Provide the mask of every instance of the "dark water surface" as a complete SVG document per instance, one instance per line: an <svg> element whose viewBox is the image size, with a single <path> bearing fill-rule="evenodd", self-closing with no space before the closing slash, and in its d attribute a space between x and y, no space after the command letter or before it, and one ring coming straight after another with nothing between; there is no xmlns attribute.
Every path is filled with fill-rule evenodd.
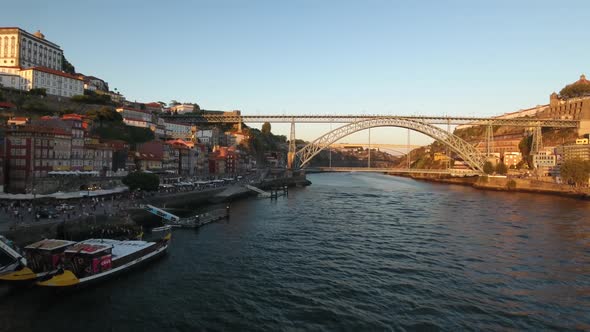
<svg viewBox="0 0 590 332"><path fill-rule="evenodd" d="M347 331L440 329L445 330L590 330L590 202L550 196L479 191L467 187L433 184L382 175L344 174L310 175L313 186L291 190L288 197L276 201L251 199L233 203L231 220L206 226L197 231L185 230L175 231L169 253L166 257L131 273L76 293L56 295L35 288L22 291L0 290L0 331L83 331L306 330Z"/></svg>

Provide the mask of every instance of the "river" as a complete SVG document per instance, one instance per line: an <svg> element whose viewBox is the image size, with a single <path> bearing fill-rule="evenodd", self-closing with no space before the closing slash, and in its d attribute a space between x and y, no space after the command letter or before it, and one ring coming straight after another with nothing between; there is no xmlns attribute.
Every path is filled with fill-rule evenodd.
<svg viewBox="0 0 590 332"><path fill-rule="evenodd" d="M281 330L346 331L436 329L447 330L590 330L590 202L568 198L520 193L480 191L469 187L435 184L381 174L310 174L311 187L291 189L288 196L273 200L251 198L232 203L230 220L207 225L198 230L175 230L168 256L113 280L77 292L58 295L34 288L22 290L0 289L0 331L110 331Z"/></svg>

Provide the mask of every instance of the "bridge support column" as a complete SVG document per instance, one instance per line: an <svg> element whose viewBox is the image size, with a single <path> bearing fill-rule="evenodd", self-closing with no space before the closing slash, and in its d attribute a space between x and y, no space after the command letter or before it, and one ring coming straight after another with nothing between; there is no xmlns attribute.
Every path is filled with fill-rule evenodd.
<svg viewBox="0 0 590 332"><path fill-rule="evenodd" d="M408 129L407 132L407 153L406 157L407 161L407 168L410 169L411 167L411 154L410 137L410 129Z"/></svg>
<svg viewBox="0 0 590 332"><path fill-rule="evenodd" d="M368 132L368 168L371 168L371 130L369 127Z"/></svg>
<svg viewBox="0 0 590 332"><path fill-rule="evenodd" d="M290 136L289 145L289 149L287 157L287 167L289 170L293 170L295 158L296 151L295 124L294 119L292 119L291 124Z"/></svg>
<svg viewBox="0 0 590 332"><path fill-rule="evenodd" d="M493 127L492 125L488 125L487 127L486 134L486 151L487 157L490 157L493 152Z"/></svg>
<svg viewBox="0 0 590 332"><path fill-rule="evenodd" d="M537 154L543 149L542 138L542 130L540 126L536 126L533 130L532 139L531 150L531 154Z"/></svg>

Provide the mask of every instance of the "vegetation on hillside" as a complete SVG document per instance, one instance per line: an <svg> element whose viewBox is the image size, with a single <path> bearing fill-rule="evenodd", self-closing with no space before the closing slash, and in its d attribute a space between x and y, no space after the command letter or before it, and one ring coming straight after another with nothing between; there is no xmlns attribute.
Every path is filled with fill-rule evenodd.
<svg viewBox="0 0 590 332"><path fill-rule="evenodd" d="M576 187L583 186L588 186L588 182L590 177L590 161L585 161L577 159L565 161L561 166L560 171L560 175L564 183L575 185Z"/></svg>
<svg viewBox="0 0 590 332"><path fill-rule="evenodd" d="M131 191L139 189L139 190L150 191L154 191L158 190L159 186L159 179L158 175L149 173L139 172L130 173L122 179L123 184L127 185Z"/></svg>
<svg viewBox="0 0 590 332"><path fill-rule="evenodd" d="M571 98L585 96L590 95L590 84L585 84L577 83L579 84L574 83L566 86L559 93L562 98Z"/></svg>
<svg viewBox="0 0 590 332"><path fill-rule="evenodd" d="M76 74L76 71L74 66L62 55L62 71L63 71L70 74Z"/></svg>
<svg viewBox="0 0 590 332"><path fill-rule="evenodd" d="M253 155L256 156L257 162L263 165L266 163L265 153L274 152L281 152L286 154L288 146L287 141L287 137L283 135L274 135L270 130L270 124L266 126L266 122L262 127L263 131L254 128L250 128L246 126L243 126L243 132L247 138L240 143L243 149Z"/></svg>
<svg viewBox="0 0 590 332"><path fill-rule="evenodd" d="M120 114L113 109L108 107L103 107L99 109L87 112L86 114L94 123L91 133L105 139L122 140L132 144L144 143L154 139L154 133L148 128L143 128L128 126L121 120L123 120Z"/></svg>
<svg viewBox="0 0 590 332"><path fill-rule="evenodd" d="M112 105L114 104L111 99L110 95L101 94L97 94L96 92L88 90L84 90L84 95L76 95L70 98L75 102L88 104L107 105Z"/></svg>

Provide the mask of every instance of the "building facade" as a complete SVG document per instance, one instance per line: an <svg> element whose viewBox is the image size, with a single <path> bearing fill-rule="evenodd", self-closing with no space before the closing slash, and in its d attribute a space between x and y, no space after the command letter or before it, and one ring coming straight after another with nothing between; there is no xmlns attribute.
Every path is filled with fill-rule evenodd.
<svg viewBox="0 0 590 332"><path fill-rule="evenodd" d="M0 86L3 87L7 88L18 89L20 90L22 85L23 85L22 79L19 75L0 72Z"/></svg>
<svg viewBox="0 0 590 332"><path fill-rule="evenodd" d="M123 121L126 125L143 128L151 128L157 126L153 121L153 116L150 112L138 109L131 108L127 107L120 107L115 110L123 116Z"/></svg>
<svg viewBox="0 0 590 332"><path fill-rule="evenodd" d="M0 66L7 67L15 67L24 68L40 66L61 71L62 67L63 52L59 45L45 39L45 36L39 31L33 34L27 32L19 28L13 27L4 27L0 29Z"/></svg>
<svg viewBox="0 0 590 332"><path fill-rule="evenodd" d="M21 90L44 89L47 94L65 97L71 97L77 95L83 95L84 91L84 82L77 77L60 71L44 67L32 67L20 71L19 75L23 78L22 83Z"/></svg>
<svg viewBox="0 0 590 332"><path fill-rule="evenodd" d="M24 126L7 131L5 156L8 162L6 169L7 177L8 181L7 188L9 192L18 193L32 193L35 186L35 180L45 176L51 171L58 170L69 167L71 146L71 133L61 129L37 126Z"/></svg>
<svg viewBox="0 0 590 332"><path fill-rule="evenodd" d="M569 144L558 147L558 154L562 155L562 160L565 161L577 159L582 160L590 160L590 144Z"/></svg>
<svg viewBox="0 0 590 332"><path fill-rule="evenodd" d="M166 121L165 124L166 131L166 135L171 138L175 139L192 140L194 136L196 129L195 127L189 124L170 122Z"/></svg>

